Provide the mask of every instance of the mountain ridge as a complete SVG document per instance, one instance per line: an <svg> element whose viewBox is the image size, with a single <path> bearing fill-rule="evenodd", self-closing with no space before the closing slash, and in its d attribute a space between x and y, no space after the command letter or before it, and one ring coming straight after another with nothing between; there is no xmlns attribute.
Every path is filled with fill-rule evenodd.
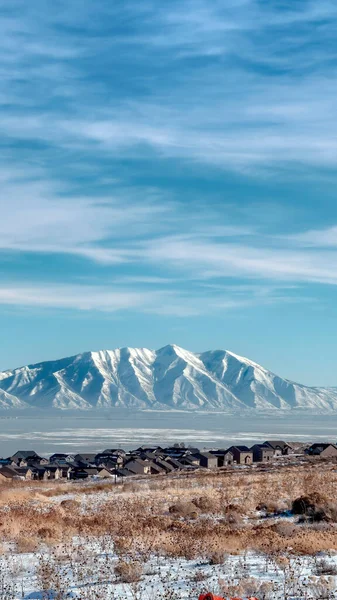
<svg viewBox="0 0 337 600"><path fill-rule="evenodd" d="M212 350L200 353L193 353L173 344L156 350L126 347L113 350L90 351L56 360L42 362L0 372L0 409L29 408L71 410L88 410L121 407L132 409L175 409L191 411L195 410L256 411L278 411L301 409L324 411L337 411L337 388L310 387L282 378L249 359L227 350Z"/></svg>

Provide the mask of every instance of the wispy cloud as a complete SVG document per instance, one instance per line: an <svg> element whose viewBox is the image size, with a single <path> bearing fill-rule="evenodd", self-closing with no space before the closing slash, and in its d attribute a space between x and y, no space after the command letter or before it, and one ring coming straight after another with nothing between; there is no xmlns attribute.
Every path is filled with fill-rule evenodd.
<svg viewBox="0 0 337 600"><path fill-rule="evenodd" d="M247 309L256 306L276 304L280 302L289 302L308 301L306 297L298 298L284 291L268 288L263 291L261 286L257 289L247 287L245 294L234 287L229 287L225 290L219 290L210 297L205 291L196 295L192 291L176 290L160 290L146 289L144 285L135 287L99 285L57 285L53 284L37 285L24 285L15 283L0 284L0 305L12 307L85 311L97 311L105 313L118 313L133 312L184 318L189 317L205 316L211 311L216 314L224 311Z"/></svg>
<svg viewBox="0 0 337 600"><path fill-rule="evenodd" d="M0 303L83 310L156 312L160 314L198 315L210 310L240 308L303 298L302 286L312 283L337 284L337 226L333 220L324 227L303 226L290 234L277 217L288 210L281 205L272 224L251 200L248 211L239 213L238 202L223 185L214 205L206 185L203 192L187 178L185 170L197 175L200 165L212 172L273 176L275 189L281 174L329 172L331 178L337 165L336 80L336 32L337 10L335 2L262 3L257 0L219 1L173 0L164 9L154 0L92 3L87 1L70 3L63 0L35 4L13 0L0 17L1 132L2 166L0 174L0 251L19 263L22 255L61 255L66 276L50 271L47 284L34 266L25 271L26 285L4 270L3 279L12 282L0 288ZM69 257L80 257L87 272L75 273L68 263ZM242 291L224 286L240 278Z"/></svg>
<svg viewBox="0 0 337 600"><path fill-rule="evenodd" d="M106 0L92 11L89 2L83 1L80 13L59 0L60 11L49 11L47 4L38 11L18 0L13 0L2 19L0 48L2 57L1 76L6 83L1 123L3 134L14 140L39 140L55 151L62 149L65 160L74 160L74 149L80 150L83 161L96 163L107 154L117 159L122 155L139 161L147 154L214 164L224 169L250 171L305 164L314 166L334 168L337 162L336 85L335 69L337 49L334 41L337 16L335 2L305 2L280 7L278 3L267 4L252 0L225 3L196 0L173 1L164 10L151 0L145 0L141 7L133 0L114 7Z"/></svg>

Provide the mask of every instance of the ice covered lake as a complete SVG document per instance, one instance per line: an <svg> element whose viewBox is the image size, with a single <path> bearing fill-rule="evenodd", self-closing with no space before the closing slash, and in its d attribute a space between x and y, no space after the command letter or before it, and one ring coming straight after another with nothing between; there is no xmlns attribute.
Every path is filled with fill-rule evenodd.
<svg viewBox="0 0 337 600"><path fill-rule="evenodd" d="M131 449L143 444L172 444L176 442L182 442L203 447L225 447L237 443L252 444L269 438L299 441L337 441L337 414L322 415L281 413L270 415L256 414L235 415L223 413L149 412L132 412L115 409L99 413L77 412L58 412L48 415L34 412L12 415L4 412L0 417L0 456L8 456L18 449L33 449L43 454L59 451L74 451L83 450L94 451L111 447L121 447Z"/></svg>

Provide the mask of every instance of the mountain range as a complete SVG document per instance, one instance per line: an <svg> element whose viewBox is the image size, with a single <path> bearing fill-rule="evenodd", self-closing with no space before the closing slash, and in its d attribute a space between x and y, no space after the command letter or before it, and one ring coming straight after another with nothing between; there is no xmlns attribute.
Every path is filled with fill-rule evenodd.
<svg viewBox="0 0 337 600"><path fill-rule="evenodd" d="M201 353L193 353L175 345L168 345L156 351L143 348L125 348L84 353L54 361L49 361L0 372L0 409L17 409L21 408L97 410L115 407L124 407L134 409L164 409L213 411L274 410L309 409L321 412L337 410L337 388L327 388L309 387L281 378L254 362L228 351L218 350Z"/></svg>

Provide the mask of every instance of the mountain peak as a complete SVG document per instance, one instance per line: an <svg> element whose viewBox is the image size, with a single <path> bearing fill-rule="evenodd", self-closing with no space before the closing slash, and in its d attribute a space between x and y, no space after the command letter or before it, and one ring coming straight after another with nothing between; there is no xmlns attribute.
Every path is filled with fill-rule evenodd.
<svg viewBox="0 0 337 600"><path fill-rule="evenodd" d="M169 344L156 351L145 348L135 348L125 347L112 350L93 351L62 359L39 363L0 373L0 408L10 408L29 407L91 410L112 407L194 410L275 410L306 409L324 411L337 410L337 389L311 388L282 379L251 360L226 350L213 350L199 354L193 353L175 344Z"/></svg>

